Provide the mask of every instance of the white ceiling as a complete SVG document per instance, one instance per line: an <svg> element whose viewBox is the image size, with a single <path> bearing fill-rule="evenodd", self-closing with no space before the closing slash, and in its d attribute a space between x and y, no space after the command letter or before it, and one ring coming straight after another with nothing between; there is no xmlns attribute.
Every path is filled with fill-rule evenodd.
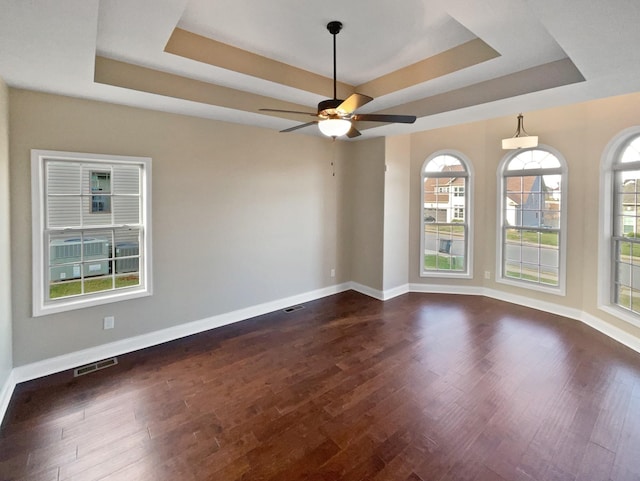
<svg viewBox="0 0 640 481"><path fill-rule="evenodd" d="M498 52L498 57L376 97L362 112L374 112L399 106L400 113L419 116L415 125L379 124L363 131L363 138L416 131L636 91L640 90L640 1L636 0L481 0L405 0L396 3L385 0L325 0L321 1L273 0L0 0L0 75L10 86L277 129L294 126L298 121L260 113L256 109L272 105L255 105L255 109L237 108L125 88L94 81L94 60L99 56L179 76L296 104L312 112L319 101L333 96L331 90L322 95L163 51L175 27L326 77L332 78L332 39L325 26L331 20L340 20L345 27L337 37L337 80L358 86L477 38ZM549 86L548 74L556 69L554 62L565 59L574 65L585 80ZM513 82L522 82L522 89L500 89L498 79L515 74ZM317 135L316 128L306 128L296 133ZM439 106L429 113L429 104ZM536 69L547 64L550 69Z"/></svg>

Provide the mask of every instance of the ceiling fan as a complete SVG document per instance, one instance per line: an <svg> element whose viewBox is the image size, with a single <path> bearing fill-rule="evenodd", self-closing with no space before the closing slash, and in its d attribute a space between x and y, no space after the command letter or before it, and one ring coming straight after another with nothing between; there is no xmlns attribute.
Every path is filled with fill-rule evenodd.
<svg viewBox="0 0 640 481"><path fill-rule="evenodd" d="M356 114L356 110L374 99L373 98L359 93L354 93L344 100L337 99L336 88L336 35L341 31L343 24L338 21L332 21L327 24L327 28L333 37L333 98L321 101L318 105L316 113L288 110L270 109L264 108L259 111L298 114L315 117L319 119L283 130L280 132L291 132L317 123L321 132L325 135L335 138L346 134L350 138L356 137L362 134L353 125L353 121L364 121L398 123L405 123L410 124L415 122L416 117L407 115L365 114Z"/></svg>

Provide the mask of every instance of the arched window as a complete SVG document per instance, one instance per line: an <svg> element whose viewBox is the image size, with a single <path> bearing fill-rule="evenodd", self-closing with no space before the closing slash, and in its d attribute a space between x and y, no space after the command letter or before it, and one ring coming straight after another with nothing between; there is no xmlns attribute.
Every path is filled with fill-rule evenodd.
<svg viewBox="0 0 640 481"><path fill-rule="evenodd" d="M500 251L497 281L564 295L565 235L566 216L565 211L567 166L559 154L543 148L518 151L504 158L499 169L501 190L500 213Z"/></svg>
<svg viewBox="0 0 640 481"><path fill-rule="evenodd" d="M470 163L462 154L454 152L438 152L429 157L425 162L422 169L422 217L420 269L421 276L456 277L472 277L472 264L470 258L472 206L471 201Z"/></svg>
<svg viewBox="0 0 640 481"><path fill-rule="evenodd" d="M607 201L603 198L604 211L601 216L601 225L604 238L600 244L607 250L605 263L601 265L602 279L600 297L601 304L614 306L618 310L628 314L621 316L640 326L640 322L637 317L640 313L640 129L634 128L624 132L612 141L605 152L603 179L606 183L601 190Z"/></svg>

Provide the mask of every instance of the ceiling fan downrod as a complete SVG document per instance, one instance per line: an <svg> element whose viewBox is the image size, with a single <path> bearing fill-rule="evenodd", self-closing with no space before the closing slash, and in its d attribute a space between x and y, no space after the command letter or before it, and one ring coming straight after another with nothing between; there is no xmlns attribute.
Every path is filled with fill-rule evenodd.
<svg viewBox="0 0 640 481"><path fill-rule="evenodd" d="M343 24L339 21L332 21L327 24L328 31L332 34L333 38L333 99L336 100L337 98L337 79L336 48L336 35L341 31Z"/></svg>

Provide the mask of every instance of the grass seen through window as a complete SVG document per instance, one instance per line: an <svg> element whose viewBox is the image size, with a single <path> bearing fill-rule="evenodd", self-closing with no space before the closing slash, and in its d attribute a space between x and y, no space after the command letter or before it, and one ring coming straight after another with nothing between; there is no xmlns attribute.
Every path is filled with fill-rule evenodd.
<svg viewBox="0 0 640 481"><path fill-rule="evenodd" d="M507 241L525 242L544 245L558 247L558 232L545 232L521 230L511 229L507 229Z"/></svg>
<svg viewBox="0 0 640 481"><path fill-rule="evenodd" d="M81 295L81 280L67 281L55 282L50 284L50 299ZM85 293L99 292L113 289L112 277L100 277L102 278L85 279ZM119 276L115 278L115 288L121 288L125 287L136 286L140 284L140 278L136 275L131 275L127 276Z"/></svg>

